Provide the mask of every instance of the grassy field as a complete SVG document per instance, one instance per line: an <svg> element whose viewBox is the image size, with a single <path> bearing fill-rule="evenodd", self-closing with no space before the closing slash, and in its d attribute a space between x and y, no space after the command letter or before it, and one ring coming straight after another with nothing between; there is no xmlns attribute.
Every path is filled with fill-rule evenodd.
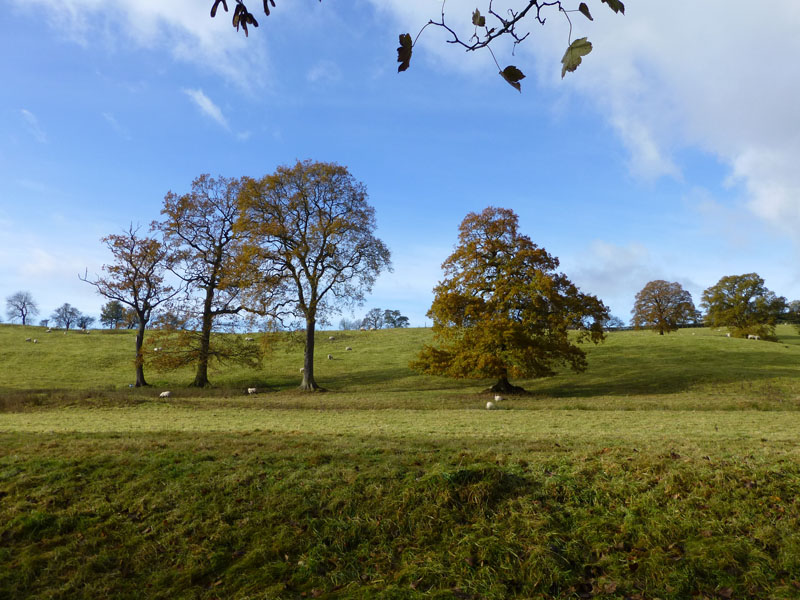
<svg viewBox="0 0 800 600"><path fill-rule="evenodd" d="M531 394L507 399L499 411L485 411L487 381L457 381L417 375L407 369L408 360L429 337L429 330L320 333L316 376L328 393L297 393L302 347L278 344L257 372L223 367L212 373L213 390L189 390L192 372L146 373L153 389L131 390L133 336L129 333L49 333L36 327L0 326L0 598L671 598L800 598L800 339L793 328L779 327L780 343L728 339L720 330L692 329L665 336L635 331L611 333L604 344L589 348L589 370L584 374L563 373L548 380L520 382ZM260 389L254 397L243 393L250 385ZM170 399L157 398L164 388L173 392Z"/></svg>

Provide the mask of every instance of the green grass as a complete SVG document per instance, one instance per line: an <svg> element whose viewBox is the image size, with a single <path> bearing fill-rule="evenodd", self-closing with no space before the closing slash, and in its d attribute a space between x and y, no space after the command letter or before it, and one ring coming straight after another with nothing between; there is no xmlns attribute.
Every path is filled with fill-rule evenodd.
<svg viewBox="0 0 800 600"><path fill-rule="evenodd" d="M430 336L429 330L321 333L318 342L317 380L331 391L318 394L297 393L302 348L277 346L259 371L225 368L212 373L212 390L188 390L192 372L147 373L155 388L131 391L131 334L46 334L40 328L0 327L0 598L683 598L798 598L800 593L800 342L792 328L779 328L780 343L727 339L723 333L699 328L661 337L647 332L612 332L604 345L589 348L589 371L520 383L532 393L503 401L504 410L485 411L487 381L457 381L417 375L407 370L408 359ZM264 390L253 397L242 393L251 384ZM168 401L156 397L163 388L174 392Z"/></svg>

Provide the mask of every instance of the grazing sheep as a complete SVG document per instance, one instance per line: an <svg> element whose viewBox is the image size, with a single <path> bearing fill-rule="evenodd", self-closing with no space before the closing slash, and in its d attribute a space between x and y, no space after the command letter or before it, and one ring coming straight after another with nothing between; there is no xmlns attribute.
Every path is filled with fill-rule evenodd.
<svg viewBox="0 0 800 600"><path fill-rule="evenodd" d="M747 337L747 339L760 340L760 336L752 334L748 334Z"/></svg>
<svg viewBox="0 0 800 600"><path fill-rule="evenodd" d="M52 332L52 330L48 328L46 331L46 333L48 333Z"/></svg>
<svg viewBox="0 0 800 600"><path fill-rule="evenodd" d="M162 347L155 347L154 349L153 347L153 352L160 352L162 349Z"/></svg>
<svg viewBox="0 0 800 600"><path fill-rule="evenodd" d="M247 388L247 393L250 394L256 394L257 392L257 388L253 387L249 388Z"/></svg>
<svg viewBox="0 0 800 600"><path fill-rule="evenodd" d="M504 400L504 397L500 395L495 395L494 397L494 401L496 402L500 402Z"/></svg>
<svg viewBox="0 0 800 600"><path fill-rule="evenodd" d="M171 396L171 392L169 391L164 391L160 393L159 397L162 398L168 398Z"/></svg>
<svg viewBox="0 0 800 600"><path fill-rule="evenodd" d="M33 339L32 342L33 343L35 344L38 343L38 339Z"/></svg>
<svg viewBox="0 0 800 600"><path fill-rule="evenodd" d="M328 354L327 356L328 360L333 360L333 358L332 354Z"/></svg>
<svg viewBox="0 0 800 600"><path fill-rule="evenodd" d="M726 337L729 338L731 337L731 334L730 333L726 333Z"/></svg>
<svg viewBox="0 0 800 600"><path fill-rule="evenodd" d="M245 337L245 341L250 342L254 341L254 338L252 337Z"/></svg>
<svg viewBox="0 0 800 600"><path fill-rule="evenodd" d="M301 367L299 371L301 372L299 373L304 373L305 371L304 367Z"/></svg>
<svg viewBox="0 0 800 600"><path fill-rule="evenodd" d="M349 347L349 346L344 349L347 351L352 351L352 347Z"/></svg>
<svg viewBox="0 0 800 600"><path fill-rule="evenodd" d="M366 328L363 326L358 329L361 331L366 331Z"/></svg>
<svg viewBox="0 0 800 600"><path fill-rule="evenodd" d="M372 331L376 330L376 327L375 326L371 326L369 329Z"/></svg>
<svg viewBox="0 0 800 600"><path fill-rule="evenodd" d="M489 401L488 403L487 401L486 408L488 410L496 410L497 408L497 407L494 402Z"/></svg>
<svg viewBox="0 0 800 600"><path fill-rule="evenodd" d="M328 339L329 341L333 341L335 340L335 336L329 336Z"/></svg>
<svg viewBox="0 0 800 600"><path fill-rule="evenodd" d="M26 337L25 342L31 342L32 340L32 338L27 338Z"/></svg>

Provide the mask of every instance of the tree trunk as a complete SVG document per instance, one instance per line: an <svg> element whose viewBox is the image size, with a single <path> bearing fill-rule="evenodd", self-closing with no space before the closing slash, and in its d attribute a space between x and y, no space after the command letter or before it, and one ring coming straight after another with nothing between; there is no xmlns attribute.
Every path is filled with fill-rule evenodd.
<svg viewBox="0 0 800 600"><path fill-rule="evenodd" d="M142 351L143 342L145 330L145 323L140 321L137 331L136 338L136 376L135 387L149 386L144 377L143 366L144 359Z"/></svg>
<svg viewBox="0 0 800 600"><path fill-rule="evenodd" d="M524 393L525 391L523 387L515 386L509 382L506 376L501 376L496 383L485 391L488 392L514 394Z"/></svg>
<svg viewBox="0 0 800 600"><path fill-rule="evenodd" d="M213 291L208 293L204 305L204 311L202 321L201 336L196 375L194 380L190 387L198 387L202 388L209 385L208 374L208 366L210 351L210 340L212 325L211 304L213 297Z"/></svg>
<svg viewBox="0 0 800 600"><path fill-rule="evenodd" d="M314 378L314 355L315 333L315 319L306 319L306 339L304 357L304 364L303 377L300 389L306 391L325 391L318 386Z"/></svg>

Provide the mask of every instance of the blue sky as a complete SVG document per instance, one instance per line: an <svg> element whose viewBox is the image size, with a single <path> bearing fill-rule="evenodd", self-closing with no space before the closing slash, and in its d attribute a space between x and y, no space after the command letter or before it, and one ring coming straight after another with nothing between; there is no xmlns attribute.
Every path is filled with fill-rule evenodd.
<svg viewBox="0 0 800 600"><path fill-rule="evenodd" d="M772 290L791 299L800 298L800 168L799 80L794 57L800 55L800 2L774 0L766 11L743 1L630 0L620 17L598 1L588 3L596 21L573 15L573 38L587 36L595 48L577 71L561 79L561 59L569 34L567 21L554 14L517 49L496 48L501 65L515 64L526 73L520 95L502 80L488 54L467 54L444 42L443 32L428 28L415 50L410 71L396 74L397 34L419 29L442 5L428 0L281 0L270 18L256 12L261 25L246 39L230 27L229 14L209 19L210 0L0 0L0 47L5 58L0 67L0 297L29 289L45 317L65 301L94 316L104 301L77 274L96 274L109 258L99 238L158 218L165 193L186 191L199 173L259 177L298 159L339 162L366 184L382 238L392 250L395 272L382 275L358 317L374 306L401 310L416 325L424 325L443 259L452 251L462 217L490 205L514 209L525 234L561 260L561 269L585 291L600 296L616 315L628 320L635 293L653 278L681 282L699 303L702 291L726 275L758 271ZM473 3L448 2L453 24L468 32Z"/></svg>

